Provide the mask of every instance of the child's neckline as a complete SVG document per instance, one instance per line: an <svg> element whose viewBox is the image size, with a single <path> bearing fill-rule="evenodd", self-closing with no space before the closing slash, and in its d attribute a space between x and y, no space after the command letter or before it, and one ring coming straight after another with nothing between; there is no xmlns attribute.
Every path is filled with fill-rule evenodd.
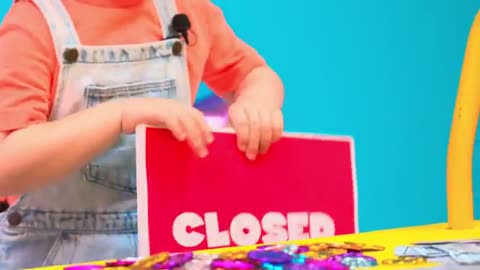
<svg viewBox="0 0 480 270"><path fill-rule="evenodd" d="M146 0L74 0L76 1L91 5L102 7L111 8L126 8L136 6L141 4Z"/></svg>

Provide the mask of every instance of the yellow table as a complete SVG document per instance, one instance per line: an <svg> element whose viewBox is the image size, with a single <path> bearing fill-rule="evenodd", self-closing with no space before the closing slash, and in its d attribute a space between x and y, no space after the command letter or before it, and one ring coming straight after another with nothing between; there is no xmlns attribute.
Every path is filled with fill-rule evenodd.
<svg viewBox="0 0 480 270"><path fill-rule="evenodd" d="M323 238L319 241L326 242L342 242L346 241L370 244L385 246L386 250L382 252L369 253L380 261L389 258L393 257L393 252L396 246L407 245L421 241L432 241L468 239L480 239L480 221L475 221L475 229L467 230L447 230L447 224L438 224L414 227L403 228L386 230L364 233ZM216 253L238 249L250 249L254 247L232 248L207 250L198 252L205 253ZM385 266L380 266L372 269L396 269L415 268L403 266L399 267ZM288 242L294 244L307 244L311 242L320 240L303 240ZM60 270L64 267L56 267L40 268L36 270ZM433 263L429 265L435 266Z"/></svg>

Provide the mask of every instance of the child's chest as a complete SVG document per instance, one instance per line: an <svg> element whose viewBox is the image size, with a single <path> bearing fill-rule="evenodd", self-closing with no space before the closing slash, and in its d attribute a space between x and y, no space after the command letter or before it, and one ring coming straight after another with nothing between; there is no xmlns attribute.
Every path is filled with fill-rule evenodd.
<svg viewBox="0 0 480 270"><path fill-rule="evenodd" d="M90 46L107 46L132 45L136 44L139 46L156 41L160 41L165 39L166 34L162 32L161 22L153 8L134 10L129 14L111 12L99 13L87 20L83 17L77 19L73 13L72 18L74 22L78 36L82 44ZM209 55L211 44L207 24L199 14L192 14L188 16L191 23L191 28L188 32L189 40L189 45L186 46L186 52L188 67L191 79L194 82L201 79L201 75Z"/></svg>

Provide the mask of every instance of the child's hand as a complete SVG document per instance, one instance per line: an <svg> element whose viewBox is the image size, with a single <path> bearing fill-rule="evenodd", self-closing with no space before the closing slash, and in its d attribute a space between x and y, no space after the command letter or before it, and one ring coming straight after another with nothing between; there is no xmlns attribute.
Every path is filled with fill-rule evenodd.
<svg viewBox="0 0 480 270"><path fill-rule="evenodd" d="M237 100L229 107L229 120L236 132L238 147L241 151L246 153L247 158L254 160L258 154L264 154L268 150L272 143L276 142L281 138L283 130L283 116L280 108L277 108L257 99L252 98L250 99L245 97Z"/></svg>
<svg viewBox="0 0 480 270"><path fill-rule="evenodd" d="M202 113L198 110L190 106L182 104L174 100L157 98L136 98L122 101L121 110L121 120L122 132L129 134L134 133L136 126L142 124L165 127L172 131L173 135L180 141L187 141L190 146L200 157L204 157L208 154L207 145L213 141L213 136L209 127L206 122Z"/></svg>

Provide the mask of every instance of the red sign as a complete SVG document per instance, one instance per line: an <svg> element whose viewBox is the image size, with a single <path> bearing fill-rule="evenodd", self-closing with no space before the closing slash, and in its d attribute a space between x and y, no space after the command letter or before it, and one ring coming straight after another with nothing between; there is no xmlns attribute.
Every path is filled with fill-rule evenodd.
<svg viewBox="0 0 480 270"><path fill-rule="evenodd" d="M254 161L248 160L245 155L237 150L236 137L232 132L215 132L215 142L209 146L209 156L203 159L197 157L186 144L176 141L168 130L142 127L137 130L137 181L139 216L139 255L143 256L168 250L172 252L242 245L249 245L320 237L357 232L356 184L353 141L351 137L287 135L272 147L268 153Z"/></svg>

